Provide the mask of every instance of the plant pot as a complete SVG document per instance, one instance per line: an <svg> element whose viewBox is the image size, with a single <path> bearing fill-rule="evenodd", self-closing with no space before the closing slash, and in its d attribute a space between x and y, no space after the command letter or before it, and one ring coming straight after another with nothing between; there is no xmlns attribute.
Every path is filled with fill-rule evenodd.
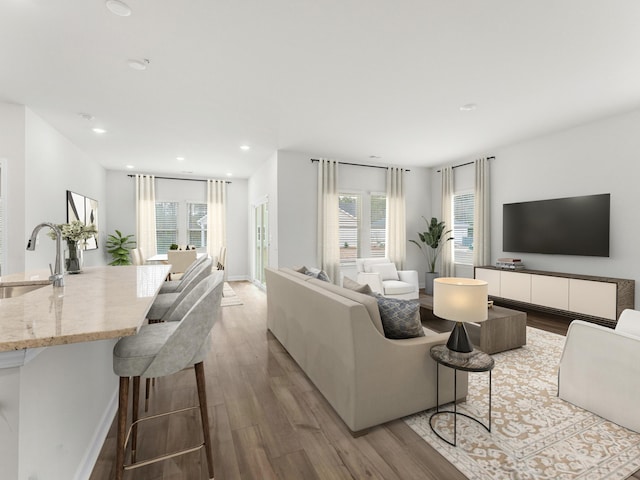
<svg viewBox="0 0 640 480"><path fill-rule="evenodd" d="M428 295L432 296L433 294L433 283L434 279L439 277L440 276L438 272L426 272L425 275L425 293Z"/></svg>

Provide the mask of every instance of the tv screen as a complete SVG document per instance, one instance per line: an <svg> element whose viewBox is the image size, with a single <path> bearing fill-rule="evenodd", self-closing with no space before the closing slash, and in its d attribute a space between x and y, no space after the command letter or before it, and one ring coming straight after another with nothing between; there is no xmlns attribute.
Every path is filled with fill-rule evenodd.
<svg viewBox="0 0 640 480"><path fill-rule="evenodd" d="M610 193L585 196L515 203L503 204L503 252L513 252L594 256L609 257Z"/></svg>

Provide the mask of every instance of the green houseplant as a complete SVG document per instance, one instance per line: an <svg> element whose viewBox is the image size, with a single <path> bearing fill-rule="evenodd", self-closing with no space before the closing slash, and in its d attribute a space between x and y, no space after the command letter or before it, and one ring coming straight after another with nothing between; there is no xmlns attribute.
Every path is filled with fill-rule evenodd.
<svg viewBox="0 0 640 480"><path fill-rule="evenodd" d="M114 260L108 264L111 265L116 266L123 265L131 265L130 250L135 247L136 243L132 239L133 235L123 236L121 232L115 229L116 235L109 234L106 242L107 252L111 254Z"/></svg>
<svg viewBox="0 0 640 480"><path fill-rule="evenodd" d="M429 269L425 276L425 292L429 295L433 295L433 279L437 277L437 273L435 269L437 260L445 243L453 239L450 235L451 229L445 231L445 221L440 221L433 216L429 222L423 215L423 218L427 225L427 230L423 232L418 232L419 242L415 240L408 240L417 245L427 260Z"/></svg>

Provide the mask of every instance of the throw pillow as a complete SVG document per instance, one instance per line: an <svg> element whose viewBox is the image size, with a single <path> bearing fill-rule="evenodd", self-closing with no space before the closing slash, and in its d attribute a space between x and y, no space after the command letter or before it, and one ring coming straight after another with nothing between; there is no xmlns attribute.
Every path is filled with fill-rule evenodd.
<svg viewBox="0 0 640 480"><path fill-rule="evenodd" d="M293 269L298 272L318 279L324 281L331 283L329 276L324 271L320 269L314 268L309 269L304 266Z"/></svg>
<svg viewBox="0 0 640 480"><path fill-rule="evenodd" d="M405 300L385 297L381 295L376 295L379 310L384 332L386 337L392 339L401 339L425 336L420 319L420 315L419 311L420 307L419 301L415 300Z"/></svg>
<svg viewBox="0 0 640 480"><path fill-rule="evenodd" d="M378 264L371 265L371 271L375 273L379 273L382 281L389 280L400 280L394 263L382 263Z"/></svg>
<svg viewBox="0 0 640 480"><path fill-rule="evenodd" d="M360 293L367 294L371 294L372 292L371 287L367 284L360 284L345 276L343 280L343 287Z"/></svg>

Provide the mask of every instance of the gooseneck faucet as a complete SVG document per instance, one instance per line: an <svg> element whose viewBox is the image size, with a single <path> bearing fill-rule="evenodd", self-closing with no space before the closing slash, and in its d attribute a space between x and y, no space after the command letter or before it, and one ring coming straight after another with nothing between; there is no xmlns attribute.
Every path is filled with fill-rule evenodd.
<svg viewBox="0 0 640 480"><path fill-rule="evenodd" d="M44 222L35 227L28 242L27 249L29 251L35 251L37 236L40 230L44 227L48 227L52 229L56 236L56 249L55 270L52 271L49 280L53 282L53 287L60 287L64 286L64 272L62 264L64 256L62 237L62 233L59 227L53 223ZM51 263L50 265L49 264L51 270Z"/></svg>

